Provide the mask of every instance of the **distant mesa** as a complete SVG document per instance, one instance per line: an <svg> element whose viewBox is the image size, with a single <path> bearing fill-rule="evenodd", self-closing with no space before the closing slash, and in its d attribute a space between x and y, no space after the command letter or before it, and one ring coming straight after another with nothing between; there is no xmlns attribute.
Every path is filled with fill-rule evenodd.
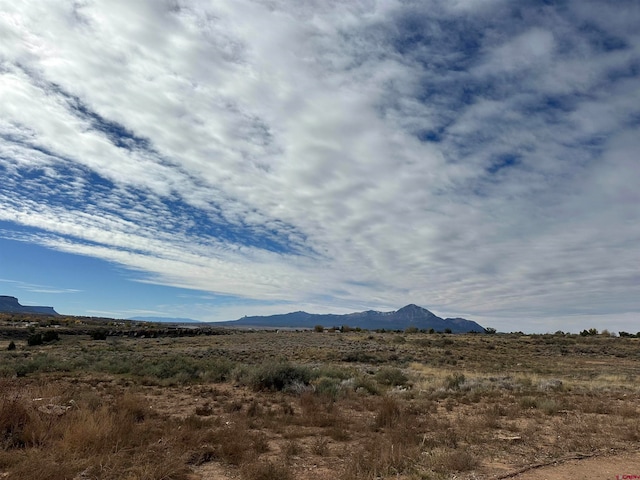
<svg viewBox="0 0 640 480"><path fill-rule="evenodd" d="M25 306L21 305L16 297L8 296L0 296L0 313L14 313L37 314L58 316L59 314L55 311L53 307L41 306Z"/></svg>
<svg viewBox="0 0 640 480"><path fill-rule="evenodd" d="M381 312L372 310L341 315L335 314L311 314L303 311L267 316L247 316L238 320L215 323L220 326L240 327L281 328L313 328L317 325L328 327L338 327L345 326L370 330L405 330L409 328L415 328L419 330L433 330L439 332L451 331L451 333L468 333L473 332L484 333L485 329L476 322L460 318L441 318L426 309L416 305L410 304L396 311L388 312Z"/></svg>

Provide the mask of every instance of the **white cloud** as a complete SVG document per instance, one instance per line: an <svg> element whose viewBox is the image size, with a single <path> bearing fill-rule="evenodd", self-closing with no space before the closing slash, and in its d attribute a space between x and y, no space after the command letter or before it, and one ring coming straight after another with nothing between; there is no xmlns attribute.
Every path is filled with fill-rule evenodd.
<svg viewBox="0 0 640 480"><path fill-rule="evenodd" d="M631 20L604 2L570 2L567 8L514 6L509 2L317 2L239 1L211 4L195 1L178 2L0 3L0 165L6 177L0 192L0 220L43 230L29 239L59 250L103 258L148 274L148 281L306 307L310 310L391 307L414 301L446 314L447 310L488 317L510 315L533 319L585 313L632 312L640 309L637 277L628 266L638 264L637 168L634 163L640 99L635 70L640 62L640 40ZM638 11L632 2L620 8L636 19Z"/></svg>

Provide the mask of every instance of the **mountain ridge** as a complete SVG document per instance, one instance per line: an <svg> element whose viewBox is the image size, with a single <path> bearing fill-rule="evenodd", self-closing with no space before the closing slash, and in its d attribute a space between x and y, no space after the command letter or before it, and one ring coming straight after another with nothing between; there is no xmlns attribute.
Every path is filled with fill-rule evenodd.
<svg viewBox="0 0 640 480"><path fill-rule="evenodd" d="M414 327L420 330L451 331L452 333L485 332L485 328L473 321L462 318L441 318L424 308L414 304L409 304L395 311L383 312L372 310L342 314L313 314L301 311L265 316L246 316L240 319L222 322L215 322L216 325L225 326L286 328L314 328L317 324L326 327L333 327L348 326L352 328L360 328L368 330L403 330Z"/></svg>

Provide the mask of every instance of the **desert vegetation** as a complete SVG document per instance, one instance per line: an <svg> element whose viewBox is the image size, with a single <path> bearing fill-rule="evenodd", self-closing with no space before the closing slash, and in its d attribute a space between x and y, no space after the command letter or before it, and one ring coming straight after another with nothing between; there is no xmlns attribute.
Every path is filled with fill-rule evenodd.
<svg viewBox="0 0 640 480"><path fill-rule="evenodd" d="M553 334L549 335L496 334L488 335L454 335L414 332L331 331L327 328L301 332L229 331L214 335L168 336L91 334L110 330L77 325L38 325L29 332L14 321L6 324L0 339L0 478L68 480L100 479L173 480L218 479L263 480L274 479L499 479L533 466L574 458L634 451L640 447L639 397L640 339L630 336ZM36 333L46 342L29 342Z"/></svg>

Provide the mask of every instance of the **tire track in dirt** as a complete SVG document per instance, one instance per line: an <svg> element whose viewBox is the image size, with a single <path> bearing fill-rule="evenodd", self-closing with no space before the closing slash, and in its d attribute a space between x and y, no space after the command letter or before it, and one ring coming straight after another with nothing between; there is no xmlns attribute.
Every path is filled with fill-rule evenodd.
<svg viewBox="0 0 640 480"><path fill-rule="evenodd" d="M577 456L551 464L543 464L530 466L524 471L519 471L497 477L494 480L512 479L518 480L627 480L640 479L640 452L606 456Z"/></svg>

